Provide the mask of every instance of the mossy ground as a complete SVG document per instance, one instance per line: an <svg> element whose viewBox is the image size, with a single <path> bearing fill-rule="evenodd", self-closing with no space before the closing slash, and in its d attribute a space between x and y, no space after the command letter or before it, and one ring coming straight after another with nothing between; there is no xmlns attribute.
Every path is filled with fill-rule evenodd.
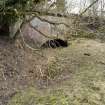
<svg viewBox="0 0 105 105"><path fill-rule="evenodd" d="M48 58L51 60L48 63L48 69L49 75L47 75L51 78L53 78L54 83L45 89L39 89L32 87L25 90L21 91L14 96L12 98L9 102L8 105L105 105L105 44L94 40L84 39L78 39L74 41L69 42L72 44L67 48L59 49L56 51L56 55L54 52L54 55L56 56Z"/></svg>

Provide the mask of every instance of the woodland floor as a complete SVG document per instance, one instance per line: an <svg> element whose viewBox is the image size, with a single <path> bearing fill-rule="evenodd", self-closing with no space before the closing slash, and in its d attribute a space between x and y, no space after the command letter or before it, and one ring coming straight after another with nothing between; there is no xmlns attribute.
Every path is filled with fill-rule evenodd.
<svg viewBox="0 0 105 105"><path fill-rule="evenodd" d="M30 51L29 49L25 48L20 44L19 40L16 41L14 45L12 41L8 41L8 39L0 39L0 105L55 105L105 105L105 43L102 43L98 40L89 39L81 38L77 38L76 40L72 40L69 44L70 44L67 48L51 49L47 49L39 51Z"/></svg>

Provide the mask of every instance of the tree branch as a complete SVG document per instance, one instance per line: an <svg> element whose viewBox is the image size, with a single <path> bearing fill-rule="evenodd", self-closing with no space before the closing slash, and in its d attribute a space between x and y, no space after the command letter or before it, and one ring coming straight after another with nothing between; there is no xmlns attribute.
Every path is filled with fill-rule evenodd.
<svg viewBox="0 0 105 105"><path fill-rule="evenodd" d="M80 14L81 17L86 11L87 13L87 9L88 11L93 5L99 1L100 0L96 0L91 4L81 13Z"/></svg>

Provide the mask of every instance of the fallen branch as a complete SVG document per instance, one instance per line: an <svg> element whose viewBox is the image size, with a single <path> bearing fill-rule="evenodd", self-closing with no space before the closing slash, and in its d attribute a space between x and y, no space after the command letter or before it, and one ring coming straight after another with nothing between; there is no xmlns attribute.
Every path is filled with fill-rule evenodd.
<svg viewBox="0 0 105 105"><path fill-rule="evenodd" d="M22 40L24 44L25 45L30 49L35 51L39 51L39 49L32 48L32 47L25 42L24 37L22 33L21 29L19 29L21 37L22 37Z"/></svg>
<svg viewBox="0 0 105 105"><path fill-rule="evenodd" d="M45 34L33 26L29 23L29 26L35 30L43 36L50 39L55 39L57 37L52 36L52 37L48 35Z"/></svg>
<svg viewBox="0 0 105 105"><path fill-rule="evenodd" d="M39 49L37 49L32 47L28 44L26 42L24 39L24 37L22 33L21 29L19 29L21 37L23 42L26 47L33 51L41 51L40 47ZM37 54L41 56L42 57L47 58L42 54L44 53L41 54L38 52L39 53L35 52Z"/></svg>

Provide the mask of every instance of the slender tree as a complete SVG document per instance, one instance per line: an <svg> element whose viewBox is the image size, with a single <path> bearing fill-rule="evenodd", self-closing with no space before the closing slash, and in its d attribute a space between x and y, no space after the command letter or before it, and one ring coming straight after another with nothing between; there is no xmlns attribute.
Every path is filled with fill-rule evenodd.
<svg viewBox="0 0 105 105"><path fill-rule="evenodd" d="M65 0L57 0L57 10L60 12L64 12L65 10Z"/></svg>

